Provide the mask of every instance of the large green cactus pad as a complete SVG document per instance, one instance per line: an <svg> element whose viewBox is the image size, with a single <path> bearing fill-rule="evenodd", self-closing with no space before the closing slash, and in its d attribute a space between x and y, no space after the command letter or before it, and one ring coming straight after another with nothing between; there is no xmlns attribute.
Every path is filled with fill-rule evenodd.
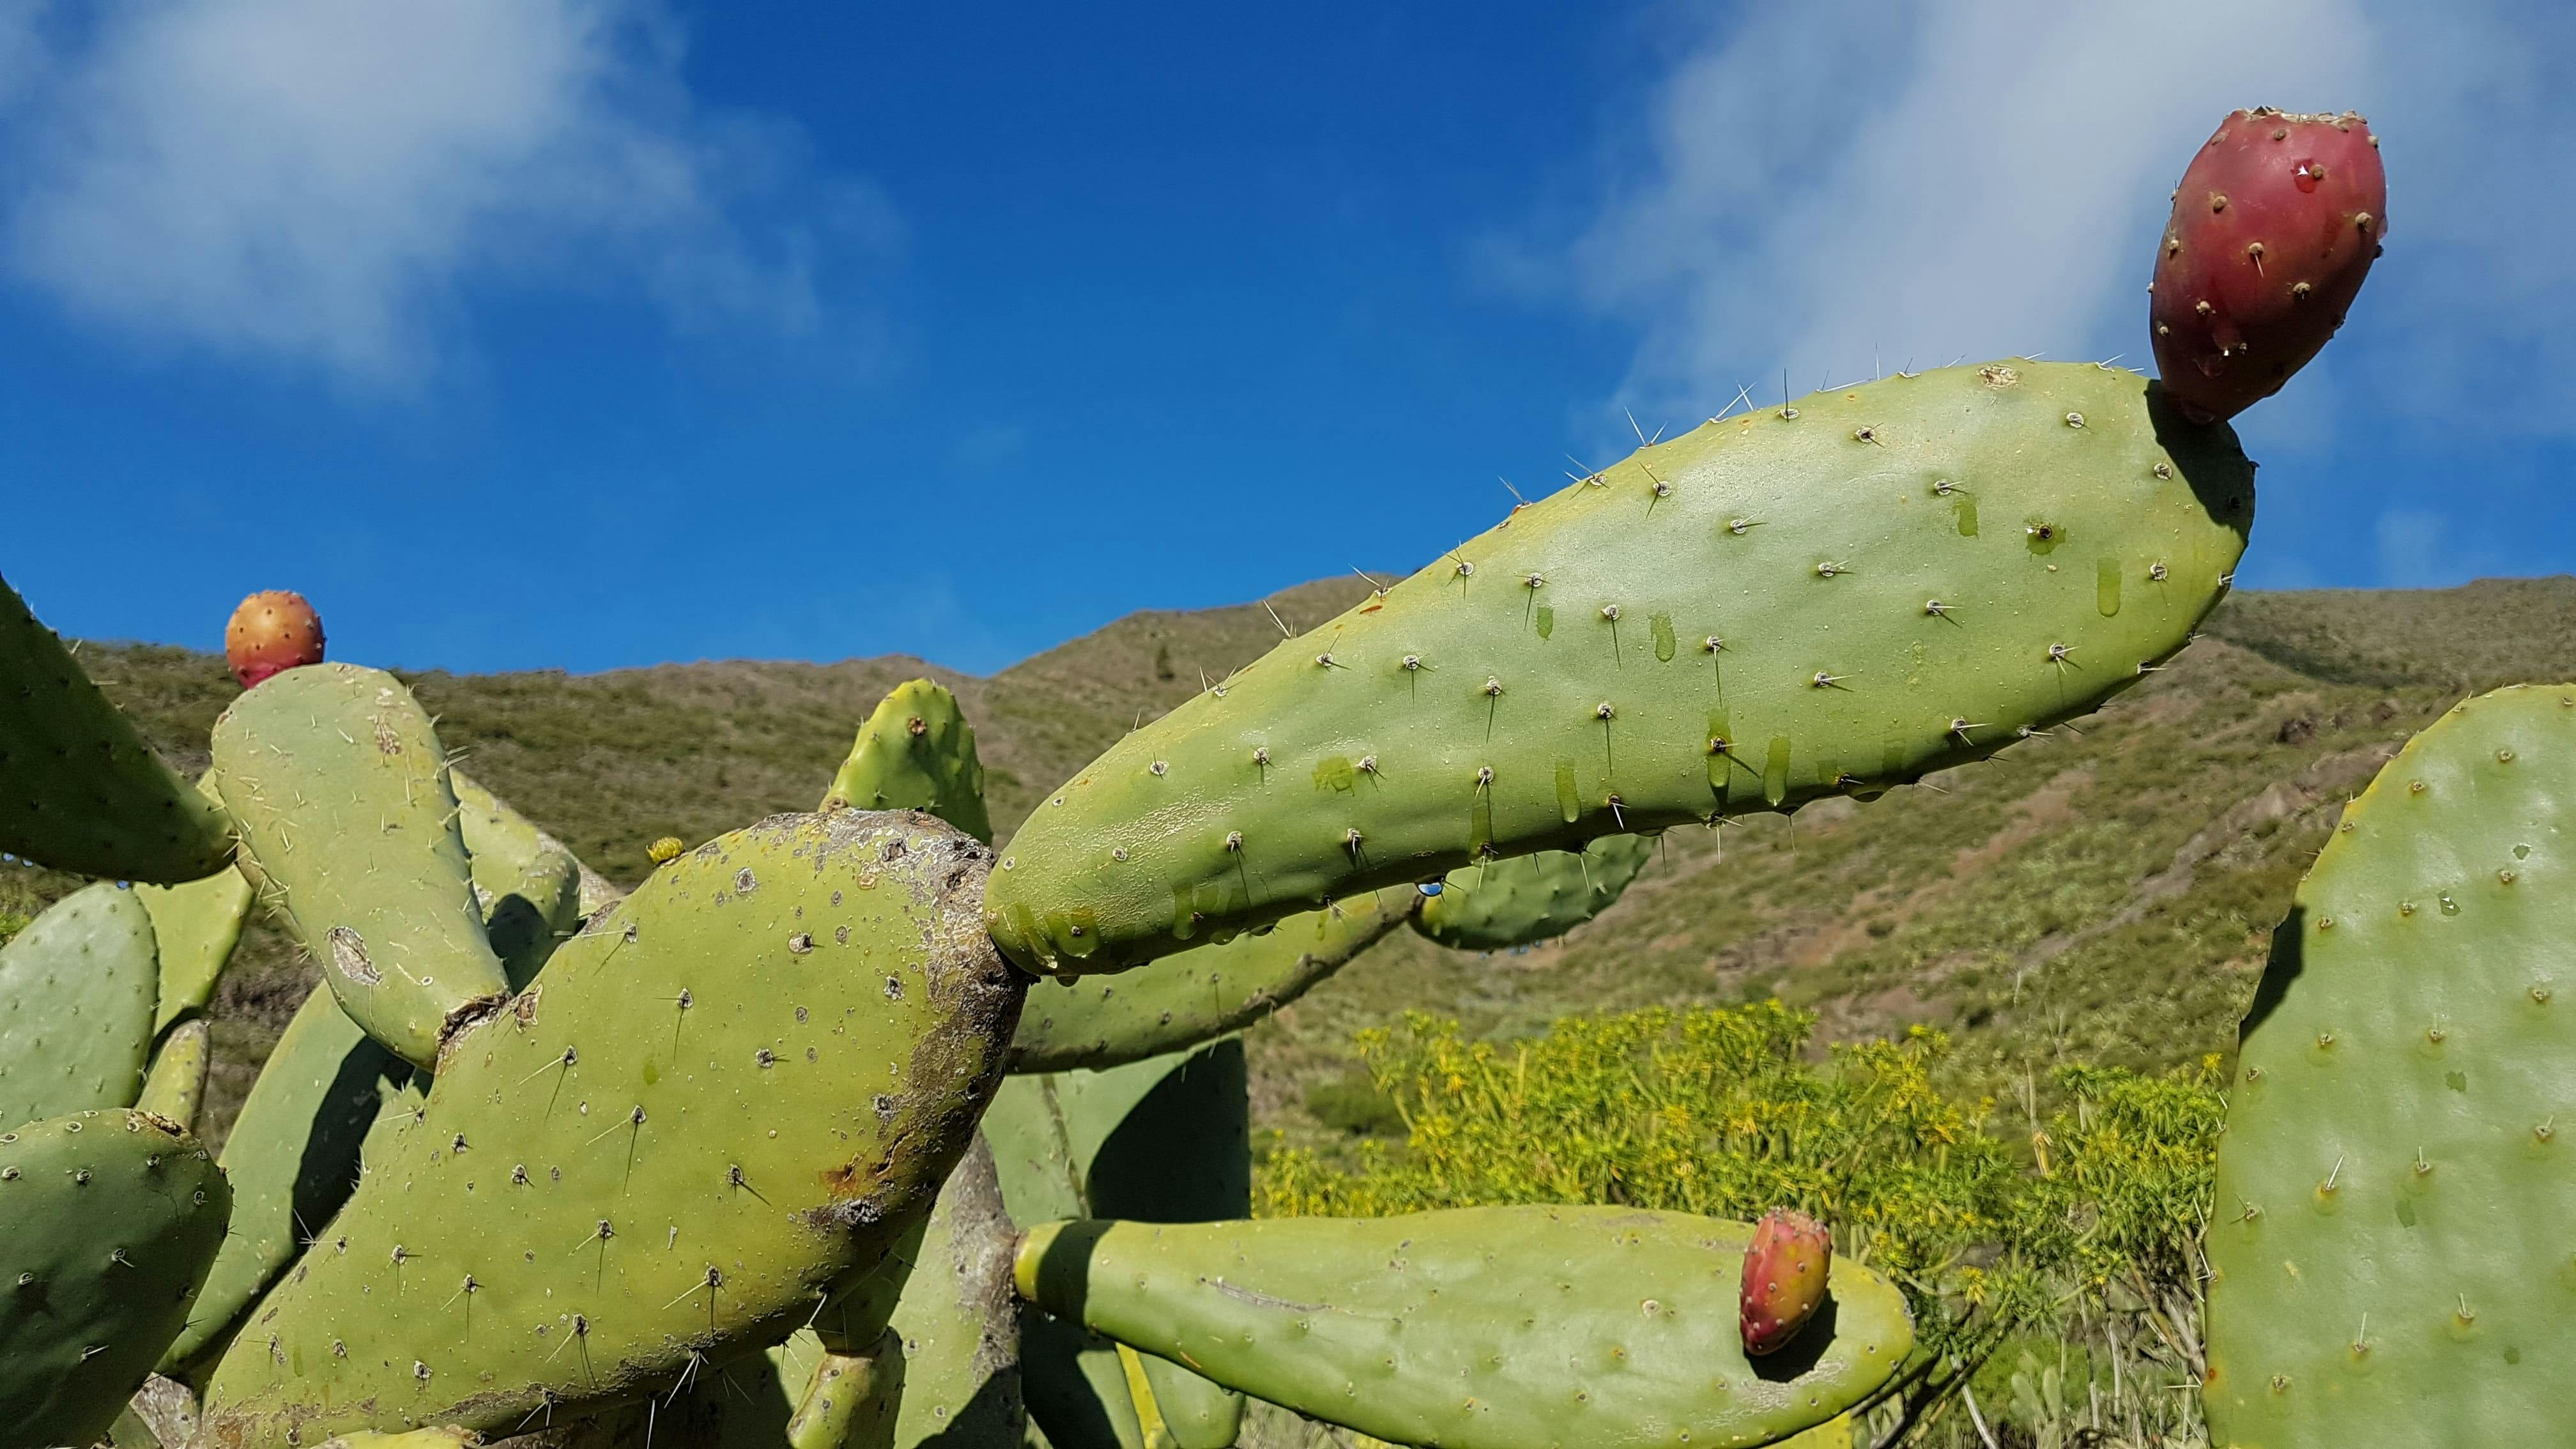
<svg viewBox="0 0 2576 1449"><path fill-rule="evenodd" d="M1612 1207L1469 1208L1378 1219L1298 1218L1184 1225L1096 1222L1042 1223L1025 1234L1014 1272L1022 1296L1143 1352L1188 1359L1206 1376L1283 1407L1398 1443L1465 1449L1762 1445L1831 1419L1884 1382L1910 1352L1913 1335L1901 1295L1891 1284L1847 1260L1835 1263L1829 1306L1794 1344L1767 1359L1747 1361L1737 1336L1736 1295L1749 1226L1687 1215Z"/></svg>
<svg viewBox="0 0 2576 1449"><path fill-rule="evenodd" d="M497 1007L509 985L488 943L445 758L425 712L401 683L383 671L327 662L286 671L243 694L219 719L213 731L214 778L225 803L242 825L246 869L285 916L347 1012L388 1048L416 1065L434 1069L442 1040Z"/></svg>
<svg viewBox="0 0 2576 1449"><path fill-rule="evenodd" d="M195 791L157 756L80 668L60 638L35 618L17 594L0 580L0 849L57 869L98 877L168 883L197 879L222 869L232 855L230 827L219 807Z"/></svg>
<svg viewBox="0 0 2576 1449"><path fill-rule="evenodd" d="M81 890L50 907L0 949L0 1126L86 1110L127 1107L135 1102L151 1047L154 994L158 975L153 929L146 908L132 891L105 882Z"/></svg>
<svg viewBox="0 0 2576 1449"><path fill-rule="evenodd" d="M1010 1077L984 1121L1011 1216L1023 1222L1078 1215L1181 1222L1237 1218L1248 1212L1250 1193L1248 1079L1240 1038L1108 1069ZM1115 1347L1079 1326L1032 1313L1020 1349L1030 1416L1058 1449L1147 1449L1142 1420ZM1141 1364L1166 1425L1198 1442L1230 1442L1243 1410L1240 1397L1158 1357Z"/></svg>
<svg viewBox="0 0 2576 1449"><path fill-rule="evenodd" d="M1706 426L1651 447L1535 505L1131 734L1044 801L1010 843L987 906L997 941L1032 970L1111 972L1365 889L1430 879L1487 854L1517 854L1839 794L1866 794L2002 748L2028 728L2085 711L2185 644L2235 567L2252 514L2252 474L2229 429L2184 423L2139 375L2097 366L2018 362L1900 376Z"/></svg>
<svg viewBox="0 0 2576 1449"><path fill-rule="evenodd" d="M535 986L452 1046L421 1117L401 1122L324 1238L253 1313L208 1382L205 1422L215 1445L262 1445L344 1429L449 1423L500 1431L549 1406L566 1413L672 1388L683 1376L782 1340L813 1315L827 1284L880 1262L920 1226L994 1089L1025 981L992 951L976 910L990 852L925 814L848 812L775 818L717 839L674 861L558 951Z"/></svg>
<svg viewBox="0 0 2576 1449"><path fill-rule="evenodd" d="M1011 1071L1021 1074L1103 1069L1186 1049L1250 1026L1305 994L1396 928L1419 896L1404 888L1396 906L1368 893L1281 921L1272 929L1165 957L1136 970L1112 976L1065 978L1033 986L1011 1049Z"/></svg>
<svg viewBox="0 0 2576 1449"><path fill-rule="evenodd" d="M932 813L987 843L992 833L983 798L984 776L974 734L952 692L930 680L918 679L900 685L883 699L859 731L820 808L919 809Z"/></svg>
<svg viewBox="0 0 2576 1449"><path fill-rule="evenodd" d="M174 1124L143 1112L118 1110L61 1116L0 1134L0 1309L0 1446L16 1449L92 1444L102 1438L182 1324L225 1230L230 1194L210 1156Z"/></svg>
<svg viewBox="0 0 2576 1449"><path fill-rule="evenodd" d="M1652 837L1608 835L1577 851L1546 851L1458 868L1447 875L1438 894L1427 899L1415 916L1414 927L1427 938L1457 950L1507 950L1551 940L1594 918L1617 900L1654 855L1659 841Z"/></svg>
<svg viewBox="0 0 2576 1449"><path fill-rule="evenodd" d="M2576 1076L2576 786L2576 686L2505 689L2461 704L2409 743L2350 807L2299 891L2248 1019L2218 1163L2210 1255L2207 1410L2218 1449L2351 1449L2435 1443L2492 1445L2564 1443L2570 1422L2563 1382L2576 1368Z"/></svg>
<svg viewBox="0 0 2576 1449"><path fill-rule="evenodd" d="M384 1108L412 1080L415 1070L366 1036L325 988L317 987L300 1007L272 1049L234 1121L219 1158L235 1193L231 1229L210 1272L190 1323L169 1348L163 1371L175 1371L228 1342L237 1320L303 1250L306 1238L326 1227L349 1196L359 1175L362 1145Z"/></svg>

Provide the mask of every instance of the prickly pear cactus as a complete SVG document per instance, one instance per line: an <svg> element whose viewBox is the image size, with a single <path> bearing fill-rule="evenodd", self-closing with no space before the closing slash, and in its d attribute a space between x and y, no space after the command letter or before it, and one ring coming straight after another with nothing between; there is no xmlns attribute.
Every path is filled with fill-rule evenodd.
<svg viewBox="0 0 2576 1449"><path fill-rule="evenodd" d="M1006 1204L1021 1223L1077 1215L1160 1221L1202 1221L1242 1217L1250 1208L1248 1081L1241 1040L1230 1038L1204 1047L1105 1070L1011 1077L985 1120ZM1033 1314L1022 1335L1021 1364L1031 1417L1058 1449L1147 1449L1146 1426L1114 1346L1069 1323ZM1242 1399L1159 1357L1140 1366L1157 1399L1157 1419L1186 1428L1194 1438L1230 1441L1242 1414Z"/></svg>
<svg viewBox="0 0 2576 1449"><path fill-rule="evenodd" d="M475 899L485 918L486 936L512 991L523 989L562 941L569 938L583 919L581 866L567 848L462 771L450 769L449 777L459 805L459 832L468 857Z"/></svg>
<svg viewBox="0 0 2576 1449"><path fill-rule="evenodd" d="M1912 1347L1911 1324L1896 1288L1848 1261L1834 1266L1831 1317L1817 1320L1796 1350L1756 1362L1744 1357L1730 1309L1751 1229L1739 1223L1614 1207L1471 1208L1368 1220L1304 1218L1180 1225L1090 1221L1042 1224L1025 1233L1014 1272L1022 1296L1145 1353L1186 1354L1205 1376L1273 1403L1389 1441L1461 1449L1531 1449L1594 1444L1765 1444L1833 1418L1891 1377Z"/></svg>
<svg viewBox="0 0 2576 1449"><path fill-rule="evenodd" d="M1356 896L1280 922L1273 929L1180 953L1115 977L1061 979L1033 986L1011 1049L1011 1071L1016 1074L1105 1069L1193 1047L1250 1026L1305 994L1395 929L1420 898L1409 889Z"/></svg>
<svg viewBox="0 0 2576 1449"><path fill-rule="evenodd" d="M170 1120L192 1133L204 1092L209 1064L209 1027L205 1019L197 1016L176 1026L162 1041L149 1066L134 1104L138 1109Z"/></svg>
<svg viewBox="0 0 2576 1449"><path fill-rule="evenodd" d="M904 1449L926 1444L956 1445L968 1449L1018 1445L1025 1429L1019 1361L1017 1307L1009 1276L1016 1231L1005 1209L991 1150L980 1135L945 1184L893 1315L892 1330L900 1337L905 1368L900 1412L892 1443Z"/></svg>
<svg viewBox="0 0 2576 1449"><path fill-rule="evenodd" d="M1009 844L986 907L995 938L1016 962L1055 973L1117 971L1359 891L1429 879L1490 854L1513 855L1838 794L1868 794L2006 746L2031 727L2086 711L2185 644L2235 568L2253 512L2251 470L2225 426L2195 427L2163 408L2139 375L2090 365L2014 362L1898 376L1707 426L1654 446L1536 505L1132 734L1046 798Z"/></svg>
<svg viewBox="0 0 2576 1449"><path fill-rule="evenodd" d="M364 1034L325 988L316 987L291 1019L249 1090L219 1158L235 1195L231 1226L186 1329L171 1343L162 1371L176 1372L227 1344L239 1319L303 1250L307 1237L326 1228L354 1188L361 1167L361 1148L382 1113L412 1082L415 1070Z"/></svg>
<svg viewBox="0 0 2576 1449"><path fill-rule="evenodd" d="M1789 1346L1821 1307L1827 1294L1832 1257L1831 1237L1821 1224L1796 1210L1776 1209L1760 1218L1744 1257L1739 1295L1739 1328L1742 1345L1749 1356L1769 1356Z"/></svg>
<svg viewBox="0 0 2576 1449"><path fill-rule="evenodd" d="M286 671L238 698L213 727L213 778L244 834L244 868L288 921L346 1011L388 1048L420 1067L435 1068L441 1042L496 1010L509 991L504 971L487 941L444 756L425 712L394 676L375 670L328 662Z"/></svg>
<svg viewBox="0 0 2576 1449"><path fill-rule="evenodd" d="M894 1449L898 1441L898 1410L906 1391L907 1367L902 1337L890 1327L865 1355L821 1354L785 1430L786 1449Z"/></svg>
<svg viewBox="0 0 2576 1449"><path fill-rule="evenodd" d="M1507 950L1551 940L1590 920L1616 902L1655 854L1657 838L1616 835L1595 840L1579 851L1547 851L1464 867L1449 873L1437 894L1427 899L1414 917L1415 930L1446 947L1469 950Z"/></svg>
<svg viewBox="0 0 2576 1449"><path fill-rule="evenodd" d="M210 1156L174 1124L138 1111L84 1112L32 1123L0 1135L0 1281L10 1286L0 1297L0 1443L12 1448L92 1444L104 1436L185 1319L225 1231L230 1194Z"/></svg>
<svg viewBox="0 0 2576 1449"><path fill-rule="evenodd" d="M2240 1069L2219 1150L2209 1261L2207 1412L2218 1449L2559 1443L2569 1422L2559 1384L2576 1366L2576 1272L2564 1231L2576 1212L2576 977L2566 953L2576 914L2576 686L2507 688L2461 704L2409 743L2350 807L2298 893L2244 1027Z"/></svg>
<svg viewBox="0 0 2576 1449"><path fill-rule="evenodd" d="M150 914L158 951L159 987L153 1030L161 1034L183 1015L204 1009L237 945L253 894L249 882L238 870L227 868L201 879L170 887L139 885L134 890ZM220 805L210 777L197 782L201 795Z"/></svg>
<svg viewBox="0 0 2576 1449"><path fill-rule="evenodd" d="M214 1444L240 1447L345 1430L453 1423L490 1432L550 1409L569 1414L669 1389L688 1374L780 1341L807 1320L833 1281L872 1269L919 1228L993 1092L1025 982L992 952L976 911L990 853L928 815L853 812L775 818L717 839L673 863L558 951L535 986L452 1048L423 1114L395 1132L324 1239L254 1312L207 1384L205 1420Z"/></svg>
<svg viewBox="0 0 2576 1449"><path fill-rule="evenodd" d="M91 876L169 884L202 878L223 869L232 856L231 830L221 810L172 771L86 676L60 638L36 619L14 591L0 581L0 850L64 871Z"/></svg>
<svg viewBox="0 0 2576 1449"><path fill-rule="evenodd" d="M952 692L930 680L916 678L890 692L865 722L821 805L821 810L910 808L928 811L983 841L990 842L992 831L983 801L984 775L972 730Z"/></svg>
<svg viewBox="0 0 2576 1449"><path fill-rule="evenodd" d="M0 1123L9 1125L86 1110L127 1107L135 1102L151 1047L154 992L158 973L152 924L145 907L132 891L105 882L81 890L50 907L0 949Z"/></svg>

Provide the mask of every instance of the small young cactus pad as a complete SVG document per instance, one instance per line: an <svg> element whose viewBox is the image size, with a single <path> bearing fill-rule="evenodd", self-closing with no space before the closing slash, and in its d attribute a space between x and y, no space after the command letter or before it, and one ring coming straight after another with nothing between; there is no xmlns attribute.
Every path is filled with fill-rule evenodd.
<svg viewBox="0 0 2576 1449"><path fill-rule="evenodd" d="M2167 396L2198 416L2224 419L2273 394L2320 350L2344 321L2388 230L2386 181L2375 135L2359 115L2297 115L2260 108L2232 112L2191 161L2174 195L2171 215L2159 244L2150 301L2153 348Z"/></svg>
<svg viewBox="0 0 2576 1449"><path fill-rule="evenodd" d="M0 949L0 1126L87 1110L128 1107L136 1101L152 1044L153 998L158 975L153 929L146 908L132 891L104 882L81 890L50 907Z"/></svg>
<svg viewBox="0 0 2576 1449"><path fill-rule="evenodd" d="M2567 1442L2564 1382L2576 1369L2576 1159L2576 971L2567 949L2576 932L2576 685L2507 688L2462 703L2412 740L2349 807L2300 888L2247 1018L2218 1161L2210 1228L2205 1402L2215 1444L2243 1449L2384 1449L2425 1444L2532 1445Z"/></svg>
<svg viewBox="0 0 2576 1449"><path fill-rule="evenodd" d="M459 805L459 831L467 853L475 899L485 918L487 940L501 962L510 990L523 989L554 951L580 925L581 865L565 846L460 770L450 769L449 778Z"/></svg>
<svg viewBox="0 0 2576 1449"><path fill-rule="evenodd" d="M209 1024L203 1017L192 1017L174 1027L162 1040L147 1070L134 1105L140 1110L176 1123L184 1130L193 1132L204 1093L210 1058Z"/></svg>
<svg viewBox="0 0 2576 1449"><path fill-rule="evenodd" d="M229 826L220 807L193 789L156 755L81 669L62 640L35 618L15 592L0 581L0 849L52 868L97 877L174 884L210 875L226 867L234 850Z"/></svg>
<svg viewBox="0 0 2576 1449"><path fill-rule="evenodd" d="M1794 1210L1775 1209L1759 1219L1744 1259L1739 1296L1739 1328L1744 1351L1751 1356L1768 1356L1788 1346L1813 1317L1825 1299L1832 1258L1831 1236L1815 1220Z"/></svg>
<svg viewBox="0 0 2576 1449"><path fill-rule="evenodd" d="M925 814L849 812L780 816L713 840L672 864L558 950L532 989L453 1045L422 1114L369 1149L368 1172L321 1242L266 1297L210 1376L204 1421L215 1445L264 1445L351 1428L458 1423L503 1431L552 1406L562 1415L669 1390L704 1364L755 1352L807 1321L834 1280L871 1269L918 1231L992 1095L1026 980L994 954L976 912L990 851Z"/></svg>
<svg viewBox="0 0 2576 1449"><path fill-rule="evenodd" d="M1748 1361L1729 1312L1753 1230L1739 1223L1614 1207L1495 1207L1369 1219L1294 1218L1184 1225L1092 1221L1042 1224L1025 1233L1014 1273L1021 1296L1148 1354L1186 1355L1209 1378L1270 1402L1392 1442L1460 1449L1537 1449L1580 1444L1764 1444L1831 1419L1887 1381L1912 1349L1912 1328L1899 1292L1848 1260L1833 1267L1831 1320L1819 1319L1794 1352Z"/></svg>
<svg viewBox="0 0 2576 1449"><path fill-rule="evenodd" d="M0 1133L0 1327L0 1444L15 1449L92 1444L102 1438L185 1320L225 1232L230 1190L208 1154L175 1124L140 1111L116 1110L58 1117Z"/></svg>
<svg viewBox="0 0 2576 1449"><path fill-rule="evenodd" d="M1551 940L1590 920L1614 903L1653 857L1660 841L1654 837L1611 835L1595 840L1580 851L1547 851L1471 865L1449 872L1437 894L1427 898L1414 917L1414 928L1429 939L1454 949L1490 951L1514 949Z"/></svg>
<svg viewBox="0 0 2576 1449"><path fill-rule="evenodd" d="M274 590L254 593L244 598L228 621L225 633L225 653L228 666L242 687L248 689L285 670L323 662L326 642L319 614L303 596L292 591Z"/></svg>
<svg viewBox="0 0 2576 1449"><path fill-rule="evenodd" d="M974 734L952 692L930 680L916 679L899 686L882 700L862 727L819 808L824 809L924 809L988 844L993 834L983 799L984 777Z"/></svg>
<svg viewBox="0 0 2576 1449"><path fill-rule="evenodd" d="M150 915L157 946L159 977L154 1029L157 1034L186 1013L204 1009L237 945L254 894L248 880L237 869L227 868L201 879L169 887L144 885L134 888ZM198 788L210 801L217 798L210 779L200 780Z"/></svg>
<svg viewBox="0 0 2576 1449"><path fill-rule="evenodd" d="M381 671L342 664L322 664L287 672L237 698L213 730L214 779L244 834L244 870L285 915L345 1011L387 1047L420 1067L435 1068L441 1043L498 1008L509 992L505 973L487 940L444 755L425 712L399 680Z"/></svg>
<svg viewBox="0 0 2576 1449"><path fill-rule="evenodd" d="M2015 362L1902 375L1701 427L1572 485L1139 729L1046 797L1009 843L986 904L993 935L1015 962L1050 973L1115 972L1363 890L1416 883L1476 861L1885 788L2000 749L2048 722L2086 712L2182 646L2225 589L2252 520L2252 470L2224 425L2194 426L2158 404L2140 375L2086 364Z"/></svg>
<svg viewBox="0 0 2576 1449"><path fill-rule="evenodd" d="M1033 985L1010 1051L1014 1074L1099 1070L1187 1049L1246 1028L1303 995L1392 931L1408 914L1373 892L1281 921L1272 929L1172 955L1118 976L1077 978ZM1403 905L1419 898L1406 891Z"/></svg>

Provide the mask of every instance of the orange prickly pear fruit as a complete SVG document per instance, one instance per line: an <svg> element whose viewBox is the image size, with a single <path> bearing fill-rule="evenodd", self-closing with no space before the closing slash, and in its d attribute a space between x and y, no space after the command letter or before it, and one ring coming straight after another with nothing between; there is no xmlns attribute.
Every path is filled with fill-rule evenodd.
<svg viewBox="0 0 2576 1449"><path fill-rule="evenodd" d="M299 594L289 591L262 591L247 596L235 610L225 630L226 663L245 690L284 670L322 662L326 643L318 612Z"/></svg>
<svg viewBox="0 0 2576 1449"><path fill-rule="evenodd" d="M1817 1221L1792 1209L1775 1209L1760 1219L1743 1261L1740 1300L1740 1330L1746 1354L1756 1356L1772 1353L1792 1341L1824 1301L1832 1252L1830 1235Z"/></svg>

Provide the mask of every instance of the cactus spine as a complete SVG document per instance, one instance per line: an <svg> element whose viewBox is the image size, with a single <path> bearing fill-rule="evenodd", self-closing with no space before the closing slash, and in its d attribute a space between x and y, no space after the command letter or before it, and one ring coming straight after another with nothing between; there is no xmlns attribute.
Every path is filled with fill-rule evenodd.
<svg viewBox="0 0 2576 1449"><path fill-rule="evenodd" d="M2016 362L1901 376L1693 430L1555 495L1137 731L1049 796L1011 841L986 907L994 937L1016 962L1046 972L1112 972L1374 887L1414 883L1478 860L1887 787L2009 745L2028 728L2087 711L2185 643L2234 570L2252 514L2251 471L2228 429L2185 424L2134 374L2091 366Z"/></svg>

